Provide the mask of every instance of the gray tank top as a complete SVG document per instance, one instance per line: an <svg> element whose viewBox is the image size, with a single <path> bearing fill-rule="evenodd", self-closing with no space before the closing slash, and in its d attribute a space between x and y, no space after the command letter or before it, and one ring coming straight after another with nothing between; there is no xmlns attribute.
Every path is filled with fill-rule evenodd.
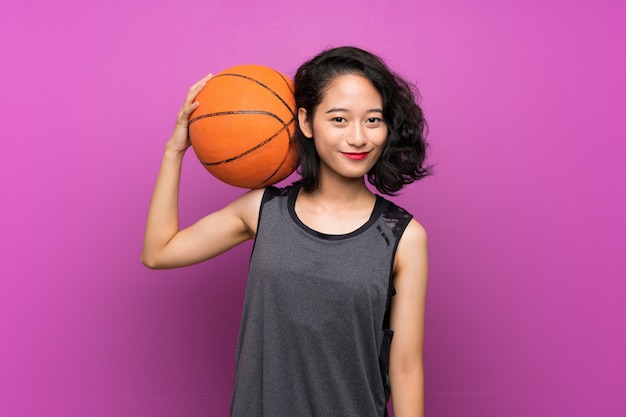
<svg viewBox="0 0 626 417"><path fill-rule="evenodd" d="M262 202L257 233L252 253L237 349L237 366L231 409L231 417L381 417L386 415L386 405L389 393L387 371L389 349L392 333L387 327L388 303L394 292L392 281L393 261L398 241L411 218L411 214L378 195L370 220L358 229L345 235L327 235L308 228L295 215L295 202L299 189L296 185L281 189L267 187Z"/></svg>

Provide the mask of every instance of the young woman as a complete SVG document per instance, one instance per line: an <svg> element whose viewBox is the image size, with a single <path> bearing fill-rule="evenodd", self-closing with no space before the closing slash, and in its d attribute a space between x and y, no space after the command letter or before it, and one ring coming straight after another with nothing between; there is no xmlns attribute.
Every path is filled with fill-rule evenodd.
<svg viewBox="0 0 626 417"><path fill-rule="evenodd" d="M390 195L428 174L425 160L424 120L410 85L389 70L379 57L358 48L344 47L325 51L299 67L294 80L298 121L295 140L300 155L302 179L285 188L268 187L249 191L219 211L210 214L181 231L178 222L178 190L183 155L189 146L188 117L199 103L193 101L210 76L192 86L179 113L176 127L166 146L147 221L142 261L149 268L168 268L184 266L208 260L246 240L255 239L251 260L237 351L237 368L231 407L231 417L332 416L385 417L390 388L395 417L423 416L423 331L427 273L426 232L409 213L368 189L365 178L381 193Z"/></svg>

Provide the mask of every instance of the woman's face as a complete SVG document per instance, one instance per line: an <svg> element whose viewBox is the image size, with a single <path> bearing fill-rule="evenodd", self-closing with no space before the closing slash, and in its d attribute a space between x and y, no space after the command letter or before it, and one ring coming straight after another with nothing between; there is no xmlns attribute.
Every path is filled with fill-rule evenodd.
<svg viewBox="0 0 626 417"><path fill-rule="evenodd" d="M362 178L378 160L386 142L388 130L383 116L382 97L367 78L353 74L339 75L330 83L313 115L307 115L306 109L300 108L298 114L301 130L307 137L313 140L320 159L320 176L329 175L350 178Z"/></svg>

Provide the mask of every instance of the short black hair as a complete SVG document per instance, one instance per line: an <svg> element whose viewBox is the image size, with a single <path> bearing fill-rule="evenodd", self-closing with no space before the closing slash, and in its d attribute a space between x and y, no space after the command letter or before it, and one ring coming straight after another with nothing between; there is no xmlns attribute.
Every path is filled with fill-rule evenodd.
<svg viewBox="0 0 626 417"><path fill-rule="evenodd" d="M427 145L425 138L427 127L422 110L416 101L420 97L416 87L389 69L382 59L370 52L356 47L345 46L326 50L299 66L294 78L294 89L296 109L304 108L311 118L330 84L338 76L348 74L360 75L368 79L382 97L383 109L383 116L388 128L387 140L380 158L367 174L368 180L379 192L389 195L394 195L405 186L430 174L430 167L425 165ZM306 137L297 123L294 138L300 161L299 172L303 178L299 182L305 190L312 191L318 188L319 161L314 142Z"/></svg>

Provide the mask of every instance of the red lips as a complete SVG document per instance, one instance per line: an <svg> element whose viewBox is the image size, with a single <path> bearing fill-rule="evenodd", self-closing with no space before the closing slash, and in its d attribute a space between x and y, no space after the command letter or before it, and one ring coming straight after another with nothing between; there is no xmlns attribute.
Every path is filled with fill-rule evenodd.
<svg viewBox="0 0 626 417"><path fill-rule="evenodd" d="M366 158L368 154L368 152L354 153L346 153L344 152L343 154L350 159L355 160L361 160Z"/></svg>

